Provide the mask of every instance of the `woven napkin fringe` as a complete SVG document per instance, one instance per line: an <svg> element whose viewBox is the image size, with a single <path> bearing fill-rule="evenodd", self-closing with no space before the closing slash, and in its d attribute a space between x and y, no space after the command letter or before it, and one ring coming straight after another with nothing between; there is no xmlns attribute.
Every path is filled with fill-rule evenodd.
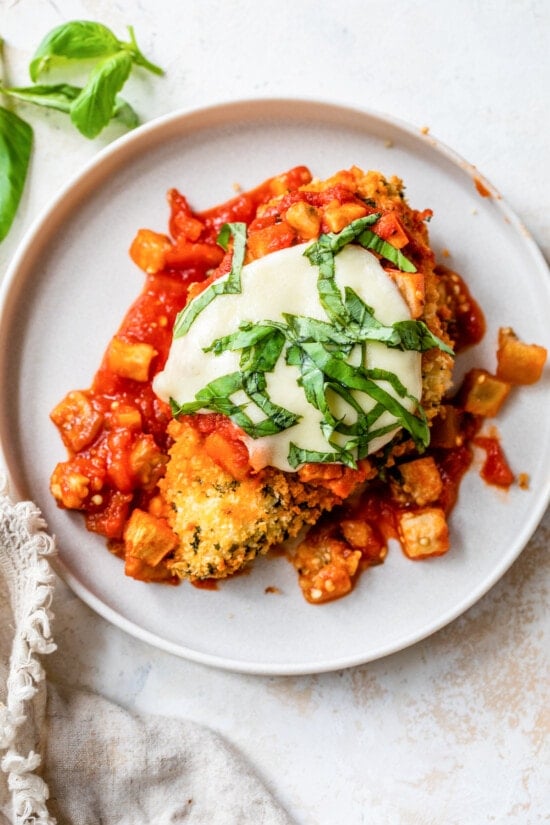
<svg viewBox="0 0 550 825"><path fill-rule="evenodd" d="M2 770L8 774L8 786L13 798L15 822L36 825L54 825L55 821L49 815L46 804L49 795L48 788L43 779L34 773L39 767L41 763L41 757L31 750L26 759L14 752L9 751L2 761Z"/></svg>
<svg viewBox="0 0 550 825"><path fill-rule="evenodd" d="M46 525L38 508L31 502L11 503L8 497L7 483L4 476L0 474L0 562L11 586L14 632L7 684L6 705L0 704L0 747L4 752L0 765L1 770L6 774L8 786L12 794L15 822L19 824L52 825L46 806L48 795L47 784L35 773L41 764L41 756L30 749L27 754L21 752L25 721L33 715L32 702L46 674L38 656L55 651L51 633L52 612L50 608L53 595L54 579L47 558L55 552L54 540L44 532Z"/></svg>

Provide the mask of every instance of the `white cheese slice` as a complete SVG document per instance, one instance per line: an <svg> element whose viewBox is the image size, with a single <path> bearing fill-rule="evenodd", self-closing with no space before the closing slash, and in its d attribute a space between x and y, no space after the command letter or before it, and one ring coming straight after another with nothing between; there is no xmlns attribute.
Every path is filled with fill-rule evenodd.
<svg viewBox="0 0 550 825"><path fill-rule="evenodd" d="M219 355L203 352L215 339L234 333L241 322L284 321L284 312L327 321L327 316L320 303L317 288L318 269L303 255L309 244L303 244L272 253L243 267L241 293L220 295L201 311L186 334L173 340L165 368L155 377L153 387L159 397L167 402L172 398L179 404L195 401L196 393L214 379L239 370L239 352L224 352ZM245 436L253 467L272 466L288 471L294 470L287 461L291 442L305 450L330 452L331 448L321 430L322 414L308 403L298 381L300 375L297 367L287 365L282 356L272 373L266 374L268 395L273 402L301 416L297 424L278 434L255 439ZM341 291L348 285L373 309L376 319L387 325L411 318L408 307L398 289L372 253L356 245L348 245L335 256L335 279ZM367 344L367 366L393 372L414 399L419 399L422 391L421 358L418 352L390 349L380 342ZM398 421L390 412L383 412L375 427L396 424L395 428L370 442L369 453L375 452L391 440L400 429ZM337 396L331 400L331 409L337 417L344 415L346 423L353 423L357 414ZM263 420L264 414L250 401L245 411L253 421ZM375 403L363 393L357 396L366 412ZM414 411L415 402L410 398L398 398L409 411ZM397 394L389 383L382 381L379 385L398 399ZM237 404L248 400L244 393L233 397Z"/></svg>

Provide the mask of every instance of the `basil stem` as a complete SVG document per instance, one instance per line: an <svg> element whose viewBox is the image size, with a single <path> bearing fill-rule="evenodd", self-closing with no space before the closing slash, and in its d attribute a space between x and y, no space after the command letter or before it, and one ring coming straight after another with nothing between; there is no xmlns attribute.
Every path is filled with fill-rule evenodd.
<svg viewBox="0 0 550 825"><path fill-rule="evenodd" d="M130 37L130 47L134 62L154 74L159 75L165 74L162 68L154 64L145 57L139 48L136 39L133 26L128 26L128 30Z"/></svg>

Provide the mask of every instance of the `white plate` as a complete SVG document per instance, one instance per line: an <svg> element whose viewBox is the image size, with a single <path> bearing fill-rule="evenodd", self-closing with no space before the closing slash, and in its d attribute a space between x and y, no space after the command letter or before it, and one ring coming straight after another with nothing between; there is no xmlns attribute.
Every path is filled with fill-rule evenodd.
<svg viewBox="0 0 550 825"><path fill-rule="evenodd" d="M497 326L512 325L520 336L550 348L550 293L547 266L523 227L486 180L491 197L481 197L473 183L478 171L428 135L378 114L309 101L266 100L238 102L169 116L145 126L107 148L64 190L27 235L4 283L0 329L0 438L17 496L36 501L58 540L60 572L81 599L110 621L151 644L196 661L245 672L281 674L320 672L364 663L407 646L434 632L466 610L499 579L528 541L549 500L550 428L547 381L515 393L498 423L512 467L531 476L529 492L515 487L505 494L483 484L475 470L467 474L451 523L452 549L444 558L412 563L393 545L385 564L365 573L349 597L323 606L310 606L301 597L293 568L282 558L260 560L247 575L222 583L217 591L197 590L186 584L177 588L139 583L124 577L121 561L108 554L102 538L87 533L80 515L57 509L47 489L50 472L66 453L47 414L69 389L88 387L104 349L144 280L126 253L136 230L142 226L165 232L168 215L165 194L170 187L178 187L198 210L233 197L235 182L247 189L292 166L306 164L315 175L326 176L354 164L404 178L411 206L435 210L429 229L435 254L450 250L449 263L464 275L487 314L488 329L484 343L459 364L460 372L471 362L493 367ZM265 594L270 584L281 592Z"/></svg>

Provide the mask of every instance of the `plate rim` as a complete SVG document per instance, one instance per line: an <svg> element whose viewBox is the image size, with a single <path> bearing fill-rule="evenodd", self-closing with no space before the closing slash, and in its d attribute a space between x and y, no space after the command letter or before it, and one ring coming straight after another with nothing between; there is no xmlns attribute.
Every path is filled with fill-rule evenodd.
<svg viewBox="0 0 550 825"><path fill-rule="evenodd" d="M508 222L520 236L542 273L549 274L548 265L540 249L525 225L492 183L473 165L454 150L428 132L394 116L370 108L354 106L328 99L273 97L228 100L199 107L185 107L162 115L123 135L102 149L84 164L46 204L24 233L13 255L0 285L0 341L11 298L17 287L19 273L34 242L46 228L48 218L107 164L115 162L116 168L122 167L128 147L137 146L155 133L162 145L162 133L179 122L185 123L194 117L216 117L233 122L231 115L244 109L269 109L269 114L280 108L297 119L304 114L304 107L320 121L326 122L330 113L338 112L361 119L372 119L419 142L425 141L431 151L441 155L474 181L480 181ZM503 576L525 548L541 521L550 501L550 478L545 489L537 491L536 507L532 507L520 534L512 545L503 563L496 565L488 576L468 595L421 631L417 630L390 644L381 645L367 654L358 654L316 663L255 663L251 661L205 653L165 639L153 632L137 625L102 601L70 572L59 555L52 557L52 565L71 590L89 607L114 626L154 647L185 659L224 670L259 675L303 675L336 671L368 663L401 651L431 636L463 614L483 597ZM17 488L4 452L0 427L0 467L7 470L9 485L18 500L25 499L24 491Z"/></svg>

